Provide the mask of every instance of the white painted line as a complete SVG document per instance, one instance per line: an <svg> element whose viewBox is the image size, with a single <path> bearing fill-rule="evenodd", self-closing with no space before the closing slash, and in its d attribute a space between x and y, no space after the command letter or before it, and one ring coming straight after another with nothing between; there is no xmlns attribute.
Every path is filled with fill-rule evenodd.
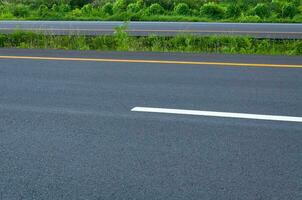
<svg viewBox="0 0 302 200"><path fill-rule="evenodd" d="M236 118L246 119L265 120L277 121L296 122L302 122L302 117L283 116L273 115L262 115L256 114L236 113L224 112L204 111L193 110L173 109L162 108L142 107L135 107L130 111L139 112L146 112L157 113L174 114L191 115L204 116L215 117Z"/></svg>

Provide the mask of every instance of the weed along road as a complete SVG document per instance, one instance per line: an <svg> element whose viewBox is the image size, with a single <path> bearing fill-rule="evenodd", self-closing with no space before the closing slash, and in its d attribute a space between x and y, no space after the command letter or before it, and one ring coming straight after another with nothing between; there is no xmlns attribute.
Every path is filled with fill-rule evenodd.
<svg viewBox="0 0 302 200"><path fill-rule="evenodd" d="M302 24L263 23L218 23L196 22L128 22L128 27L127 31L130 35L137 36L157 35L164 36L173 36L181 34L208 35L226 35L249 36L259 38L286 39L302 39ZM0 21L0 33L11 33L22 30L25 31L32 31L40 33L58 35L108 35L113 34L115 28L124 25L124 22L118 22L69 21Z"/></svg>
<svg viewBox="0 0 302 200"><path fill-rule="evenodd" d="M302 57L183 54L165 53L80 52L74 51L32 50L0 49L0 56L0 198L5 199L252 199L301 199L302 177Z"/></svg>

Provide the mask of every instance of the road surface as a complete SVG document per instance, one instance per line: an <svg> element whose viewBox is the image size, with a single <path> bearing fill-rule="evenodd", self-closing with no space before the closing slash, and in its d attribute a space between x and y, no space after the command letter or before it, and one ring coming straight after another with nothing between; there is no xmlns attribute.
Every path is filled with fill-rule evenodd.
<svg viewBox="0 0 302 200"><path fill-rule="evenodd" d="M281 57L185 54L89 52L65 51L0 49L0 199L183 199L302 199L302 123L298 121L302 116L302 57ZM270 117L276 117L276 122Z"/></svg>
<svg viewBox="0 0 302 200"><path fill-rule="evenodd" d="M276 24L260 23L215 23L193 22L129 22L128 27L128 32L132 35L139 36L154 35L173 36L179 34L215 35L233 35L250 36L258 38L293 39L302 39L302 24L284 24L280 23ZM109 22L77 21L0 21L0 33L11 33L17 30L22 30L40 32L48 34L63 35L77 34L80 35L106 35L114 33L115 28L124 24L124 22Z"/></svg>

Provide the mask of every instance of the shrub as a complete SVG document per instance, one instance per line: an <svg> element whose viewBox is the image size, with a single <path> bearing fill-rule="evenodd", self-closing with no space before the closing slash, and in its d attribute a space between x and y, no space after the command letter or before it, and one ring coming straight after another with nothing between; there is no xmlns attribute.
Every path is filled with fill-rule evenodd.
<svg viewBox="0 0 302 200"><path fill-rule="evenodd" d="M256 48L258 53L259 51L260 55L261 53L265 53L270 47L271 49L271 45L268 40L261 40L257 43Z"/></svg>
<svg viewBox="0 0 302 200"><path fill-rule="evenodd" d="M241 8L236 4L230 4L227 8L226 12L226 16L228 17L235 18L240 16L241 14Z"/></svg>
<svg viewBox="0 0 302 200"><path fill-rule="evenodd" d="M2 49L5 45L6 40L7 38L3 35L1 33L0 38L0 46Z"/></svg>
<svg viewBox="0 0 302 200"><path fill-rule="evenodd" d="M294 0L292 1L293 5L295 5L297 7L301 5L301 0Z"/></svg>
<svg viewBox="0 0 302 200"><path fill-rule="evenodd" d="M129 38L127 31L126 33L127 25L123 25L121 26L116 28L114 34L115 39L117 46L117 50L126 51L124 50L129 50L130 46L131 46L130 37Z"/></svg>
<svg viewBox="0 0 302 200"><path fill-rule="evenodd" d="M254 11L254 15L255 14L261 18L265 18L270 16L271 15L271 11L268 5L263 3L258 3L253 10Z"/></svg>
<svg viewBox="0 0 302 200"><path fill-rule="evenodd" d="M59 6L58 8L57 4L53 4L51 8L51 10L55 12L59 12Z"/></svg>
<svg viewBox="0 0 302 200"><path fill-rule="evenodd" d="M82 13L87 14L85 15L90 15L92 13L93 9L93 8L91 4L87 4L81 8Z"/></svg>
<svg viewBox="0 0 302 200"><path fill-rule="evenodd" d="M5 6L0 4L0 14L5 11L6 7L5 9Z"/></svg>
<svg viewBox="0 0 302 200"><path fill-rule="evenodd" d="M279 1L281 0L272 0L271 7L273 11L277 13L281 13L282 9L282 4L283 6L282 2Z"/></svg>
<svg viewBox="0 0 302 200"><path fill-rule="evenodd" d="M190 10L189 6L185 3L180 3L174 8L174 12L179 15L188 15L190 14Z"/></svg>
<svg viewBox="0 0 302 200"><path fill-rule="evenodd" d="M294 4L290 3L287 3L282 6L281 15L283 17L287 17L292 18L298 13L298 9L297 8Z"/></svg>
<svg viewBox="0 0 302 200"><path fill-rule="evenodd" d="M210 2L211 3L204 4L200 9L200 14L203 15L204 15L210 18L216 19L220 19L224 17L225 11L220 5Z"/></svg>
<svg viewBox="0 0 302 200"><path fill-rule="evenodd" d="M296 15L295 16L293 19L294 22L302 22L302 15L300 14Z"/></svg>
<svg viewBox="0 0 302 200"><path fill-rule="evenodd" d="M92 2L92 0L70 0L70 4L73 8L78 7L76 8L80 8L87 4Z"/></svg>
<svg viewBox="0 0 302 200"><path fill-rule="evenodd" d="M61 4L57 7L59 7L59 11L62 12L69 12L71 9L69 5L67 4Z"/></svg>
<svg viewBox="0 0 302 200"><path fill-rule="evenodd" d="M116 0L114 4L113 5L113 13L118 13L126 10L127 5L125 0Z"/></svg>
<svg viewBox="0 0 302 200"><path fill-rule="evenodd" d="M140 10L140 6L136 3L130 3L127 7L127 11L132 13L136 13Z"/></svg>
<svg viewBox="0 0 302 200"><path fill-rule="evenodd" d="M54 12L58 12L56 13L61 14L63 12L67 12L71 10L70 6L67 4L53 4L51 8L51 10ZM89 5L91 4L86 4Z"/></svg>
<svg viewBox="0 0 302 200"><path fill-rule="evenodd" d="M41 5L38 9L38 15L42 17L42 18L47 16L49 14L49 10L47 6L45 5Z"/></svg>
<svg viewBox="0 0 302 200"><path fill-rule="evenodd" d="M71 15L74 17L81 17L82 16L82 12L79 8L75 8L77 9L72 10Z"/></svg>
<svg viewBox="0 0 302 200"><path fill-rule="evenodd" d="M296 55L302 55L302 42L301 41L297 41L299 42L296 42L295 46L294 51Z"/></svg>
<svg viewBox="0 0 302 200"><path fill-rule="evenodd" d="M167 10L173 9L174 4L173 0L144 0L144 3L148 6L150 6L154 4L160 4L161 6L162 7Z"/></svg>
<svg viewBox="0 0 302 200"><path fill-rule="evenodd" d="M165 10L164 9L160 4L156 3L154 4L152 4L149 8L149 14L154 15L158 15L163 14Z"/></svg>
<svg viewBox="0 0 302 200"><path fill-rule="evenodd" d="M107 3L102 7L102 11L106 14L111 15L113 15L113 4L109 2Z"/></svg>
<svg viewBox="0 0 302 200"><path fill-rule="evenodd" d="M243 16L239 18L239 21L242 22L261 22L261 18L260 17L256 15L257 16L253 16L247 15L249 16Z"/></svg>
<svg viewBox="0 0 302 200"><path fill-rule="evenodd" d="M17 17L27 17L29 14L29 7L22 4L18 4L12 7L12 14Z"/></svg>

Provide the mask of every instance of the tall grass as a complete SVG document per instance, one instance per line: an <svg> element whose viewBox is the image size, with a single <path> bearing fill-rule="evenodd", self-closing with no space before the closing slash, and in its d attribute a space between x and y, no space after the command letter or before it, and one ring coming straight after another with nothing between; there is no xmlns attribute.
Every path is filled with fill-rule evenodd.
<svg viewBox="0 0 302 200"><path fill-rule="evenodd" d="M180 35L173 37L166 37L151 35L152 36L136 37L129 36L121 27L111 36L82 36L78 35L66 36L61 36L45 35L29 32L17 32L8 35L4 34L0 34L0 47L5 48L30 48L80 50L106 50L129 51L146 51L169 52L195 52L218 53L245 54L281 55L302 55L302 40L285 40L257 39L248 37L230 36L206 36Z"/></svg>

